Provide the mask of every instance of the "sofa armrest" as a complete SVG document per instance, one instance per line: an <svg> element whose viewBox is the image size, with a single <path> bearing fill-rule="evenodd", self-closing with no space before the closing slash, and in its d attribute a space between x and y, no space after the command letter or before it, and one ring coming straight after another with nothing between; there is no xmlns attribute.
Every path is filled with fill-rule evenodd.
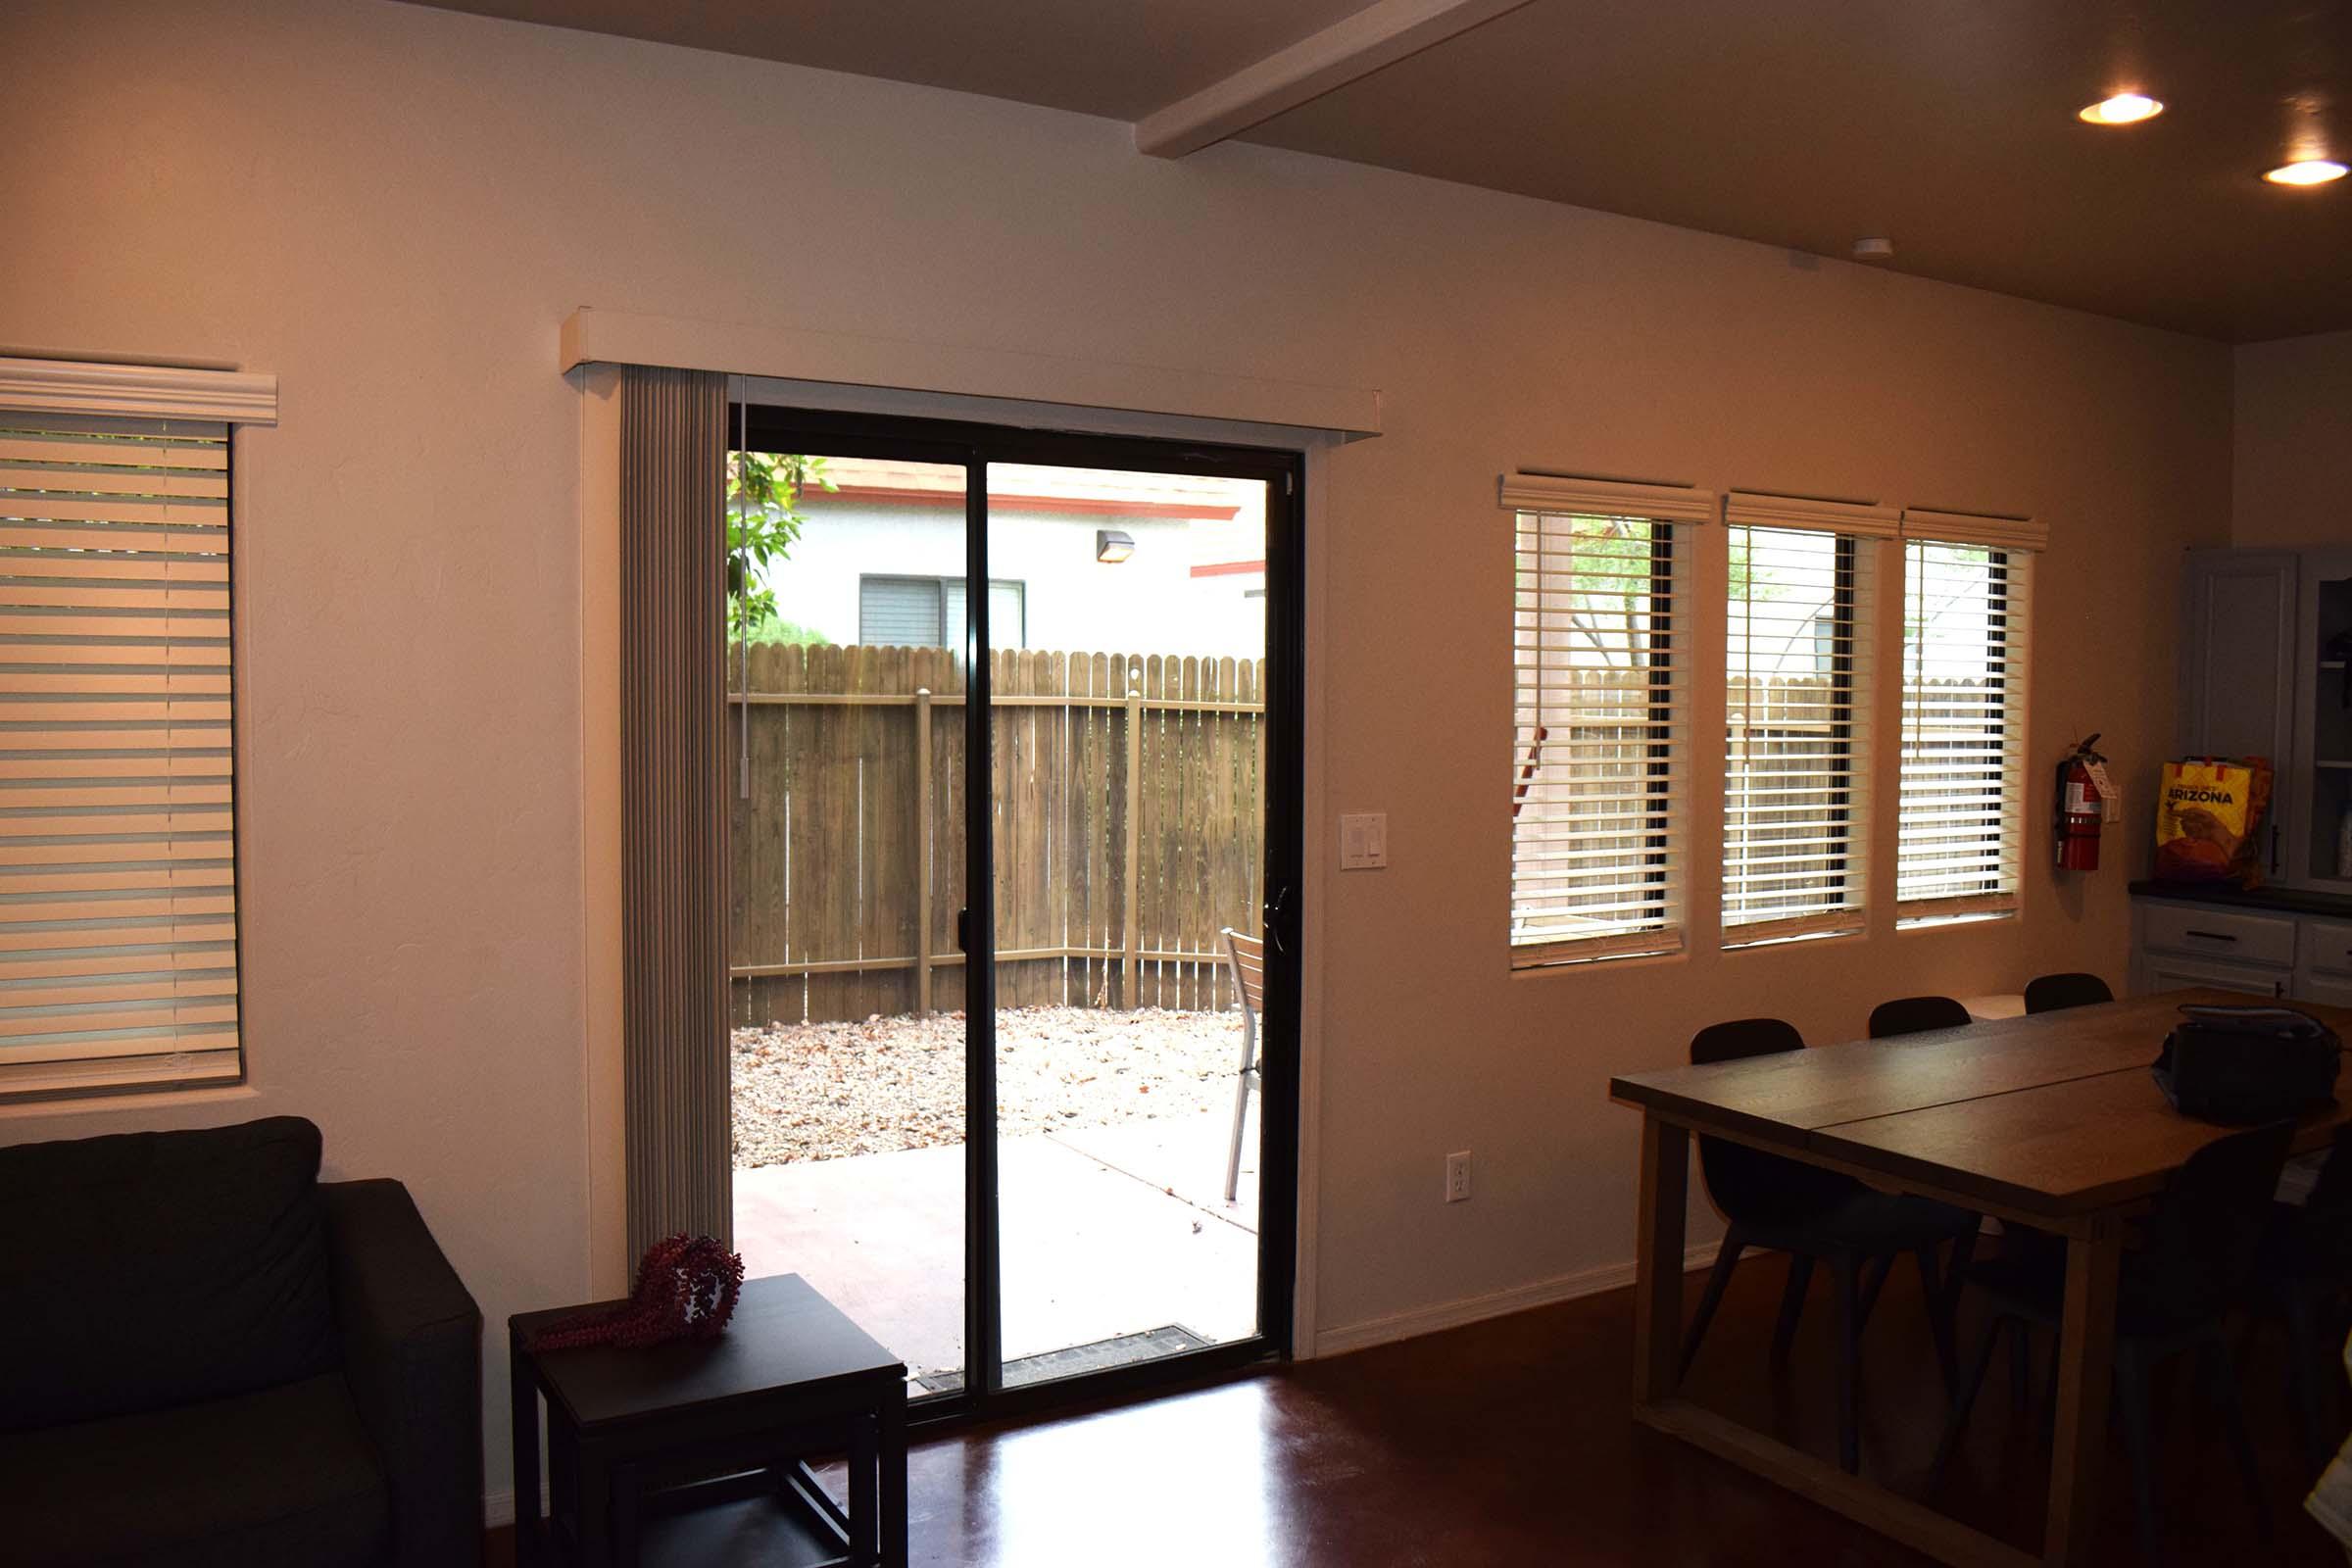
<svg viewBox="0 0 2352 1568"><path fill-rule="evenodd" d="M390 1495L394 1568L479 1564L484 1526L481 1441L480 1311L434 1241L404 1186L390 1179L318 1184L326 1224L335 1315L346 1382L382 1463Z"/></svg>

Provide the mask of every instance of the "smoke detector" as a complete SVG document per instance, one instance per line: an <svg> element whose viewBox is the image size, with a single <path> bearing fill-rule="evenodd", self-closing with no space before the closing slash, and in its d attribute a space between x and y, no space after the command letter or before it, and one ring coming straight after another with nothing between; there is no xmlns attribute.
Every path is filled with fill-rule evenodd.
<svg viewBox="0 0 2352 1568"><path fill-rule="evenodd" d="M1856 261L1875 262L1891 260L1894 254L1894 246L1891 239L1882 236L1868 236L1855 239L1851 248L1851 254Z"/></svg>

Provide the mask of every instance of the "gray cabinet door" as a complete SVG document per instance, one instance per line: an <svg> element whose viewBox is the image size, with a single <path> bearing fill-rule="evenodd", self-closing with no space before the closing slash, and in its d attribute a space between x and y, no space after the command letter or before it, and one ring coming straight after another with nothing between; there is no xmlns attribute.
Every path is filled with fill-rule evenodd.
<svg viewBox="0 0 2352 1568"><path fill-rule="evenodd" d="M2291 998L2326 1005L2352 1007L2352 981L2339 977L2306 972L2299 974L2290 991Z"/></svg>
<svg viewBox="0 0 2352 1568"><path fill-rule="evenodd" d="M2186 637L2181 652L2181 746L2190 754L2267 757L2275 766L2267 859L2272 876L2285 872L2283 841L2278 825L2291 820L2297 782L2293 775L2298 587L2295 552L2190 551L2186 566Z"/></svg>
<svg viewBox="0 0 2352 1568"><path fill-rule="evenodd" d="M2178 957L2168 955L2142 953L2134 956L2132 979L2132 995L2142 995L2183 988L2208 988L2241 991L2254 996L2277 998L2284 995L2290 982L2290 971L2230 962Z"/></svg>
<svg viewBox="0 0 2352 1568"><path fill-rule="evenodd" d="M2347 671L2322 668L2331 640L2352 629L2352 550L2310 550L2300 554L2301 611L2295 662L2304 681L2298 710L2294 772L2301 793L2287 824L2288 882L2334 893L2352 890L2352 878L2338 876L2338 843L2342 815L2352 799L2352 692L2346 689Z"/></svg>

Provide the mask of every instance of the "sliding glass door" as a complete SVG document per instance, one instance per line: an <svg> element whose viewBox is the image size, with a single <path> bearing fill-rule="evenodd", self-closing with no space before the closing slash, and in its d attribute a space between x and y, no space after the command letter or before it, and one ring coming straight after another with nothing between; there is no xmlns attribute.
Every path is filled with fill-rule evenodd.
<svg viewBox="0 0 2352 1568"><path fill-rule="evenodd" d="M1258 1334L1260 1134L1252 985L1236 956L1259 952L1265 878L1265 597L1268 478L1237 473L1003 463L988 466L993 818L997 1197L1004 1382L1015 1388L1249 1341Z"/></svg>
<svg viewBox="0 0 2352 1568"><path fill-rule="evenodd" d="M800 1272L907 1361L914 1397L944 1411L1049 1398L1287 1350L1295 1198L1296 1007L1298 457L1294 454L796 413L755 406L735 410L738 451L730 458L730 683L735 695L732 977L737 1238L751 1273Z"/></svg>
<svg viewBox="0 0 2352 1568"><path fill-rule="evenodd" d="M914 1396L961 1387L967 1360L965 1138L968 1073L963 966L956 933L966 878L963 661L960 639L967 466L956 452L883 459L811 437L762 451L739 410L729 487L730 882L730 1013L736 1242L753 1275L797 1271L907 1363ZM888 508L844 505L846 494L893 493Z"/></svg>

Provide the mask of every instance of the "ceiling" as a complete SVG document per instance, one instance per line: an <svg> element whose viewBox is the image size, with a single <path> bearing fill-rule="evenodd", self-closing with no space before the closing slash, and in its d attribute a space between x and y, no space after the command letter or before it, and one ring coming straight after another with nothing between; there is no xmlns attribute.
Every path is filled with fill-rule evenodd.
<svg viewBox="0 0 2352 1568"><path fill-rule="evenodd" d="M1893 239L1892 269L2232 342L2352 328L2352 179L2296 190L2258 177L2298 144L2352 163L2352 0L1535 0L1258 123L1238 138L1840 257L1865 234ZM1136 121L1356 13L1365 0L429 0L457 9L804 64ZM2093 128L2074 119L2082 104L2130 87L2165 100L2168 113L2136 127Z"/></svg>

